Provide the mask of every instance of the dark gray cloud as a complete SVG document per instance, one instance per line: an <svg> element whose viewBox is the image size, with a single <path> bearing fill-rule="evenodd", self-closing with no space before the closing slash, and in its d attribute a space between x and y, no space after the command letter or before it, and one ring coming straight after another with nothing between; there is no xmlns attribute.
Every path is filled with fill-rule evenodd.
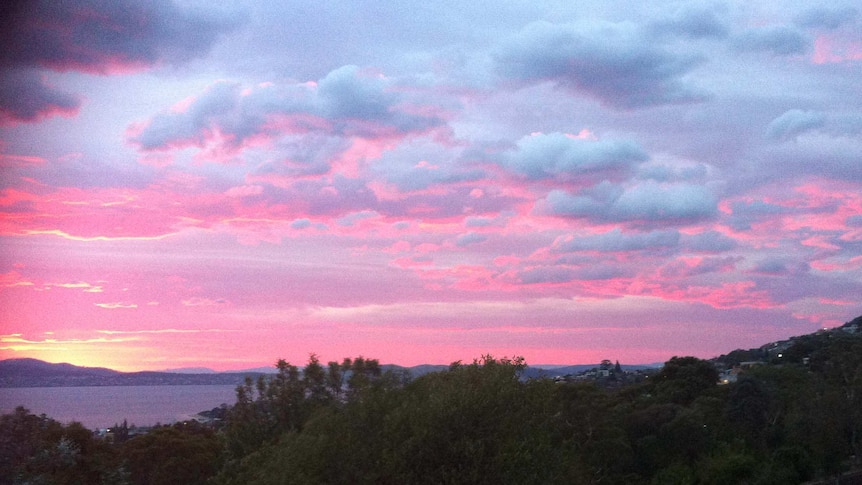
<svg viewBox="0 0 862 485"><path fill-rule="evenodd" d="M31 69L45 69L57 72L76 71L101 74L141 70L162 63L177 64L205 54L222 34L237 27L244 17L236 12L219 12L213 9L195 10L180 7L171 1L146 1L122 0L107 2L95 0L63 1L36 0L27 2L13 1L4 8L0 36L0 72L0 113L6 120L29 122L48 115L76 110L80 103L76 96L50 87Z"/></svg>
<svg viewBox="0 0 862 485"><path fill-rule="evenodd" d="M687 83L683 77L702 61L698 56L666 50L630 23L594 23L584 27L568 24L562 25L543 22L530 24L500 47L495 56L498 70L505 76L521 82L551 81L563 87L595 98L609 106L626 109L666 104L695 102L705 99L704 93Z"/></svg>
<svg viewBox="0 0 862 485"><path fill-rule="evenodd" d="M98 73L137 68L163 62L181 62L206 54L221 34L237 27L245 17L240 12L220 12L211 8L198 10L181 7L171 1L152 0L148 1L120 0L107 2L96 0L79 0L72 2L45 0L36 0L27 2L15 2L0 31L0 42L4 47L0 53L0 66L37 66L59 71L75 70Z"/></svg>
<svg viewBox="0 0 862 485"><path fill-rule="evenodd" d="M75 95L53 87L45 82L42 75L35 70L14 68L4 69L0 68L0 125L16 121L31 122L50 115L76 112L80 106L80 99Z"/></svg>
<svg viewBox="0 0 862 485"><path fill-rule="evenodd" d="M778 56L798 55L805 54L811 50L813 43L812 39L803 32L791 26L768 26L749 29L737 35L733 42L735 47L740 51L765 52Z"/></svg>

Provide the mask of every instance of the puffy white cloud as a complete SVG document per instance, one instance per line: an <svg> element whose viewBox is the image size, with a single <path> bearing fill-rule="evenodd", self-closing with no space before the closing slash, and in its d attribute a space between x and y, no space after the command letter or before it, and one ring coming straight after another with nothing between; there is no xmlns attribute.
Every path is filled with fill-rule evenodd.
<svg viewBox="0 0 862 485"><path fill-rule="evenodd" d="M163 111L132 130L130 140L144 150L151 150L190 146L204 146L212 136L221 138L213 143L223 143L227 148L236 149L248 140L256 136L276 137L282 134L301 133L317 133L340 136L372 137L422 131L441 124L442 120L436 117L406 112L399 107L404 100L396 93L388 91L388 82L378 77L366 75L355 66L345 66L331 72L318 82L286 85L263 84L252 88L245 88L239 83L222 80L211 85L201 94L178 108Z"/></svg>
<svg viewBox="0 0 862 485"><path fill-rule="evenodd" d="M718 200L709 187L684 183L670 184L660 184L653 181L646 182L625 188L608 184L600 185L575 195L559 190L555 190L549 193L545 200L550 213L562 216L581 217L598 221L646 221L674 223L682 223L710 218L716 213Z"/></svg>
<svg viewBox="0 0 862 485"><path fill-rule="evenodd" d="M575 178L581 175L598 173L606 175L610 172L628 172L633 164L647 160L648 156L638 144L625 140L595 140L578 138L560 133L528 135L517 142L516 149L509 153L502 162L508 168L531 179L554 178Z"/></svg>
<svg viewBox="0 0 862 485"><path fill-rule="evenodd" d="M823 127L826 121L826 117L824 113L809 110L805 111L797 109L787 111L772 121L768 126L766 132L767 137L774 139L788 139L793 138L801 133Z"/></svg>

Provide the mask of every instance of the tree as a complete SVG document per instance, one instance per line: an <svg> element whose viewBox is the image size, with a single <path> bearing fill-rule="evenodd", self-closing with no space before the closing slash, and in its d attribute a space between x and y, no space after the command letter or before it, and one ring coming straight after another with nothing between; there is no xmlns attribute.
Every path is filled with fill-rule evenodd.
<svg viewBox="0 0 862 485"><path fill-rule="evenodd" d="M66 426L44 415L36 416L23 407L18 407L12 413L0 416L0 484L37 483L68 484L106 482L109 478L115 483L123 483L119 467L112 449L104 442L94 439L92 432L79 423L73 422Z"/></svg>
<svg viewBox="0 0 862 485"><path fill-rule="evenodd" d="M132 482L141 485L170 485L180 483L187 485L204 484L217 473L221 466L221 456L222 444L213 431L192 421L156 428L145 434L133 438L122 444L121 453L126 461Z"/></svg>
<svg viewBox="0 0 862 485"><path fill-rule="evenodd" d="M657 393L665 399L678 404L689 404L698 396L705 391L715 387L718 381L719 373L711 362L688 356L690 357L673 357L662 367L655 380Z"/></svg>

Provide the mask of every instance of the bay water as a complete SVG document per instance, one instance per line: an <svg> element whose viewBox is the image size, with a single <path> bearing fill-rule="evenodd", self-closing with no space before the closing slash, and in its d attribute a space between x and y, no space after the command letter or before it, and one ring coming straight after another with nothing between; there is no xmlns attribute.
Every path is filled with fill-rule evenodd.
<svg viewBox="0 0 862 485"><path fill-rule="evenodd" d="M34 414L45 414L49 417L64 423L78 421L91 430L109 427L126 420L129 426L151 426L158 423L169 424L189 419L199 412L209 410L224 403L230 405L235 403L235 385L187 385L167 386L103 386L81 387L17 388L0 388L0 414L11 413L18 406L23 406Z"/></svg>

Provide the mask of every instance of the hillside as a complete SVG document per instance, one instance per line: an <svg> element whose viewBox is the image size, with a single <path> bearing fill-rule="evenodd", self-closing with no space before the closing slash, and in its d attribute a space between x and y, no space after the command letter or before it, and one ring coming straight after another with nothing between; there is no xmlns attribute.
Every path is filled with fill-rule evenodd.
<svg viewBox="0 0 862 485"><path fill-rule="evenodd" d="M115 386L189 385L240 385L248 375L255 378L261 373L214 373L186 374L148 371L127 373L104 368L81 367L66 363L48 363L34 358L0 360L0 388L41 387Z"/></svg>

